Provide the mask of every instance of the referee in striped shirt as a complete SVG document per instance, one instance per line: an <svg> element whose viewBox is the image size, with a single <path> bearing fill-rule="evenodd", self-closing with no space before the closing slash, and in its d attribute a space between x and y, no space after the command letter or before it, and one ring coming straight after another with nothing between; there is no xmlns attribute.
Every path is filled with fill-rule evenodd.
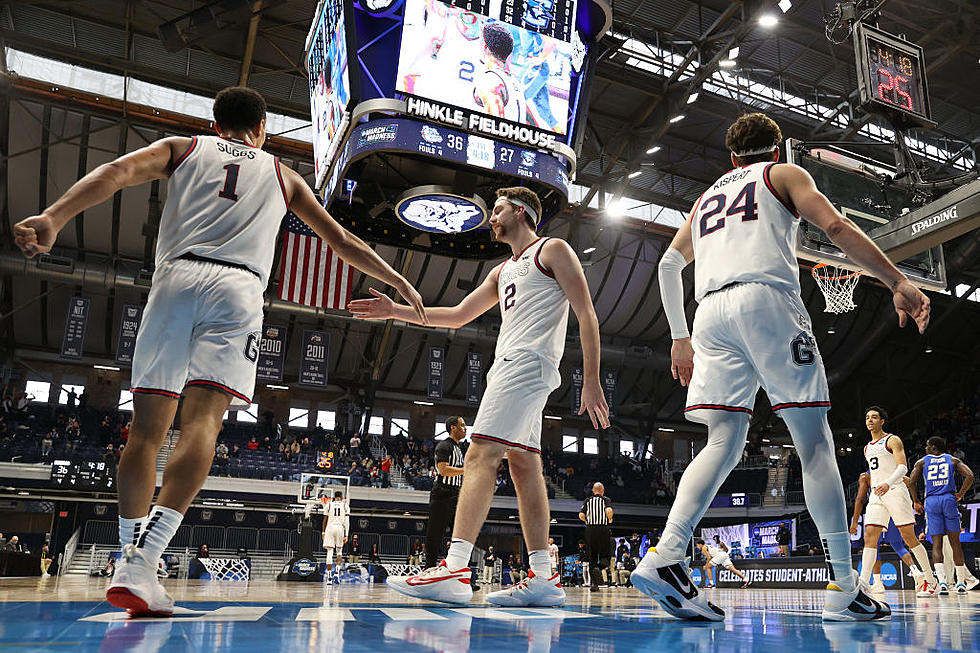
<svg viewBox="0 0 980 653"><path fill-rule="evenodd" d="M613 511L610 498L604 496L604 485L597 481L592 488L593 495L585 500L579 514L579 519L586 524L585 537L587 556L591 580L591 591L598 590L598 573L592 574L603 568L610 555L610 533L609 526L613 519Z"/></svg>
<svg viewBox="0 0 980 653"><path fill-rule="evenodd" d="M462 417L449 417L446 423L446 429L449 436L437 444L434 453L438 475L430 493L429 515L426 537L426 568L435 567L438 563L447 527L451 527L454 522L460 489L462 485L464 457L460 443L466 436L466 424Z"/></svg>

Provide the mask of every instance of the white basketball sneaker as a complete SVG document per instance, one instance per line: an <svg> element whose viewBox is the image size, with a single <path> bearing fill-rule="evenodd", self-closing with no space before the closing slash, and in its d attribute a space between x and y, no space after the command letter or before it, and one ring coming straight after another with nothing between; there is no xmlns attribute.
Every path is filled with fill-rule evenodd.
<svg viewBox="0 0 980 653"><path fill-rule="evenodd" d="M937 583L930 583L924 577L920 582L916 594L916 598L928 598L933 597L936 593L937 587Z"/></svg>
<svg viewBox="0 0 980 653"><path fill-rule="evenodd" d="M967 591L974 589L980 584L980 580L975 577L971 576L966 579L965 585Z"/></svg>
<svg viewBox="0 0 980 653"><path fill-rule="evenodd" d="M949 595L949 586L946 582L942 582L938 584L936 591L937 595Z"/></svg>
<svg viewBox="0 0 980 653"><path fill-rule="evenodd" d="M448 603L465 604L472 600L473 593L471 585L471 571L468 566L454 571L447 568L445 560L443 560L435 567L431 567L414 576L395 576L387 578L387 584L400 593L417 598L434 600Z"/></svg>
<svg viewBox="0 0 980 653"><path fill-rule="evenodd" d="M954 589L957 594L967 594L968 592L967 586L963 583L956 584Z"/></svg>
<svg viewBox="0 0 980 653"><path fill-rule="evenodd" d="M549 578L538 577L530 570L528 577L519 583L508 588L489 593L486 598L488 602L497 605L511 607L558 607L564 604L566 596L560 582L559 574L555 574Z"/></svg>
<svg viewBox="0 0 980 653"><path fill-rule="evenodd" d="M870 594L871 594L877 597L884 597L886 590L884 585L881 581L880 577L875 577L874 582L870 586Z"/></svg>
<svg viewBox="0 0 980 653"><path fill-rule="evenodd" d="M174 608L173 600L159 582L157 575L157 564L147 561L142 552L132 544L128 544L123 547L122 554L117 562L114 574L106 593L106 599L113 606L125 609L133 616L171 616Z"/></svg>
<svg viewBox="0 0 980 653"><path fill-rule="evenodd" d="M890 618L891 611L888 605L869 596L870 589L866 583L860 579L856 572L852 572L855 583L855 589L849 592L842 589L839 585L832 583L827 585L825 603L822 614L823 621L870 621Z"/></svg>
<svg viewBox="0 0 980 653"><path fill-rule="evenodd" d="M724 621L725 611L710 603L693 582L686 567L680 562L670 562L663 559L653 547L638 564L630 579L637 589L656 600L668 614L682 619L696 621Z"/></svg>

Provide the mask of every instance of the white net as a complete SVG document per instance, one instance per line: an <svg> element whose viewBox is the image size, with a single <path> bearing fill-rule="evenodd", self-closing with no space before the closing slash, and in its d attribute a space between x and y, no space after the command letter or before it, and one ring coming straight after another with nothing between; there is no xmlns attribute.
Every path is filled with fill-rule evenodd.
<svg viewBox="0 0 980 653"><path fill-rule="evenodd" d="M248 581L250 577L250 568L246 560L218 558L204 558L199 560L209 573L211 580L224 581Z"/></svg>
<svg viewBox="0 0 980 653"><path fill-rule="evenodd" d="M817 264L812 270L812 275L825 298L825 312L839 314L847 312L857 307L852 297L862 273L835 266L823 264Z"/></svg>

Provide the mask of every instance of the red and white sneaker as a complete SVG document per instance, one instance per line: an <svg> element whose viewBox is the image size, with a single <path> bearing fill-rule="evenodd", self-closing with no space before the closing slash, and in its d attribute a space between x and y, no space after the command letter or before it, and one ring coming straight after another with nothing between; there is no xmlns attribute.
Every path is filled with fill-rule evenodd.
<svg viewBox="0 0 980 653"><path fill-rule="evenodd" d="M156 616L167 617L172 616L174 605L173 599L169 596L160 583L157 574L157 564L148 562L141 551L131 544L126 544L118 561L110 584L106 593L106 599L112 606L125 609L133 616Z"/></svg>
<svg viewBox="0 0 980 653"><path fill-rule="evenodd" d="M510 587L490 593L486 597L488 602L497 605L511 607L558 607L564 604L566 596L557 573L547 579L535 575L533 571L529 571L528 577L519 583Z"/></svg>
<svg viewBox="0 0 980 653"><path fill-rule="evenodd" d="M937 589L937 583L930 583L924 578L919 584L916 595L917 598L927 598L935 596Z"/></svg>
<svg viewBox="0 0 980 653"><path fill-rule="evenodd" d="M471 584L471 571L468 566L454 571L448 569L444 559L435 567L431 567L414 576L392 576L387 578L387 584L400 593L417 598L434 600L448 603L465 604L471 601L473 594Z"/></svg>

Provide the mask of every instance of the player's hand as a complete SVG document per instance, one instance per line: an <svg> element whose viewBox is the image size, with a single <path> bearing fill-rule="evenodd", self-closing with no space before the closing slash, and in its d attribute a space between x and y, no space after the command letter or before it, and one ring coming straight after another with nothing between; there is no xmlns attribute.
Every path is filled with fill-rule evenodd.
<svg viewBox="0 0 980 653"><path fill-rule="evenodd" d="M958 503L962 501L963 499L963 495L959 493L954 494L954 495Z"/></svg>
<svg viewBox="0 0 980 653"><path fill-rule="evenodd" d="M609 409L604 395L600 387L598 379L584 382L581 397L581 407L577 415L581 415L587 411L590 419L594 428L607 428L610 426L609 417Z"/></svg>
<svg viewBox="0 0 980 653"><path fill-rule="evenodd" d="M428 325L428 320L425 313L425 309L421 295L408 281L402 278L400 283L395 286L396 290L414 311L422 325Z"/></svg>
<svg viewBox="0 0 980 653"><path fill-rule="evenodd" d="M55 242L58 230L51 218L43 214L24 219L13 226L15 244L27 258L32 258L38 254L49 252Z"/></svg>
<svg viewBox="0 0 980 653"><path fill-rule="evenodd" d="M851 535L856 535L857 533L857 523L852 522L848 530Z"/></svg>
<svg viewBox="0 0 980 653"><path fill-rule="evenodd" d="M682 386L686 387L689 383L693 373L694 360L694 351L690 338L682 338L673 340L671 348L671 371L673 378L679 380Z"/></svg>
<svg viewBox="0 0 980 653"><path fill-rule="evenodd" d="M882 483L874 488L874 491L877 496L884 496L889 490L891 486L887 483Z"/></svg>
<svg viewBox="0 0 980 653"><path fill-rule="evenodd" d="M343 539L343 544L346 544L348 542L348 538L345 536Z"/></svg>
<svg viewBox="0 0 980 653"><path fill-rule="evenodd" d="M929 298L907 280L903 280L894 291L893 298L894 307L899 319L899 326L904 327L909 317L916 323L919 333L923 334L930 321L931 306Z"/></svg>
<svg viewBox="0 0 980 653"><path fill-rule="evenodd" d="M918 515L923 513L924 509L923 504L919 502L915 502L914 505L914 512Z"/></svg>
<svg viewBox="0 0 980 653"><path fill-rule="evenodd" d="M375 319L382 320L394 318L394 302L388 297L374 288L369 288L369 292L376 298L372 299L361 299L350 301L346 309L357 318L362 319Z"/></svg>

